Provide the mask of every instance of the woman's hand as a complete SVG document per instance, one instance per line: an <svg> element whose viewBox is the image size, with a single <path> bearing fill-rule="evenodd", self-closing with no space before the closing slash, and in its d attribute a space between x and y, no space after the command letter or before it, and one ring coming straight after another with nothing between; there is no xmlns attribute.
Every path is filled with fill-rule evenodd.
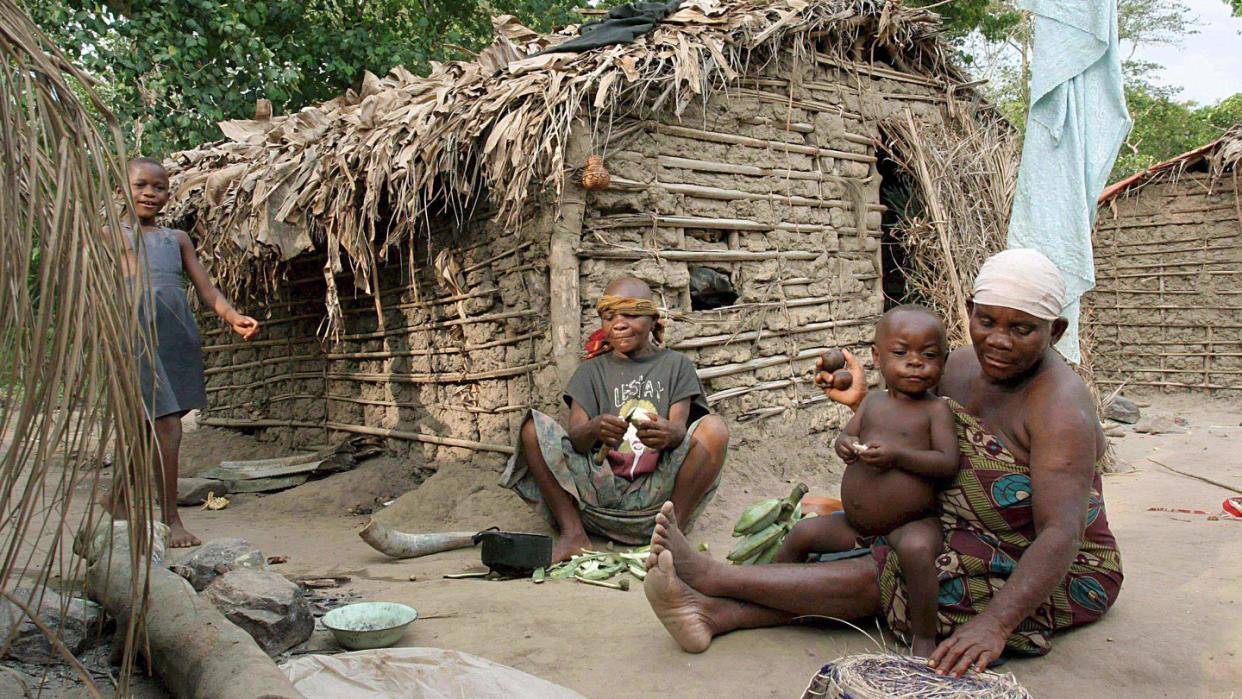
<svg viewBox="0 0 1242 699"><path fill-rule="evenodd" d="M846 362L845 367L851 374L852 382L849 388L842 390L831 388L832 382L830 376L827 381L820 383L828 386L823 388L825 395L832 400L845 406L856 412L866 395L867 387L865 373L862 365L854 355L848 350L841 350ZM825 372L825 357L827 353L823 353L816 361L816 370L817 376Z"/></svg>
<svg viewBox="0 0 1242 699"><path fill-rule="evenodd" d="M594 424L593 428L597 441L611 448L617 447L621 442L628 427L628 423L620 417L610 414L602 414L591 420Z"/></svg>
<svg viewBox="0 0 1242 699"><path fill-rule="evenodd" d="M671 421L657 415L651 419L637 424L637 434L640 440L646 447L657 450L662 451L679 445L684 438L685 430Z"/></svg>
<svg viewBox="0 0 1242 699"><path fill-rule="evenodd" d="M938 674L960 677L971 669L981 672L985 670L990 662L1000 657L1005 647L1008 631L1002 624L986 614L982 613L958 627L950 637L940 643L929 659L928 664Z"/></svg>
<svg viewBox="0 0 1242 699"><path fill-rule="evenodd" d="M229 321L232 330L242 337L243 340L250 340L259 332L260 326L257 320L248 316L238 314Z"/></svg>

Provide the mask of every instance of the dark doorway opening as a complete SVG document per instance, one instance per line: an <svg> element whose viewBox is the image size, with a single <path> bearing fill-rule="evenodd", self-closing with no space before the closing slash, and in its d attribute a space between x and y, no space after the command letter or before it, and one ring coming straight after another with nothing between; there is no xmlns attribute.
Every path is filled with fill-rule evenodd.
<svg viewBox="0 0 1242 699"><path fill-rule="evenodd" d="M909 221L920 207L913 183L892 159L882 153L876 168L881 180L879 196L881 204L885 206L881 222L881 263L882 285L886 310L912 300L906 282L907 256L904 240L903 222Z"/></svg>

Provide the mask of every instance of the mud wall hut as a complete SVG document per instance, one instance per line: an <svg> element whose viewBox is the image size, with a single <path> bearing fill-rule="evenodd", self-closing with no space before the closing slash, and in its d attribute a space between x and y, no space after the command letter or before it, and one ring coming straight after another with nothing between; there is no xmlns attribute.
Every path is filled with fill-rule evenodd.
<svg viewBox="0 0 1242 699"><path fill-rule="evenodd" d="M1121 181L1104 191L1094 239L1097 286L1085 299L1085 327L1097 382L1105 391L1118 386L1172 390L1222 391L1235 396L1242 390L1242 204L1238 165L1242 157L1242 127L1239 123L1221 139Z"/></svg>
<svg viewBox="0 0 1242 699"><path fill-rule="evenodd" d="M815 355L827 347L865 349L885 302L882 286L884 124L897 119L918 134L976 120L978 105L939 41L935 14L877 0L689 1L655 30L631 43L580 53L539 53L577 32L542 37L505 16L495 20L497 41L471 61L436 65L427 78L399 69L331 102L270 120L223 123L226 140L174 156L172 221L189 231L220 281L255 300L247 309L265 318L263 339L243 344L218 329L204 334L210 406L203 424L269 431L306 444L340 433L376 434L426 450L427 458L461 458L473 452L508 454L526 409L558 410L560 387L578 364L583 340L598 324L591 304L612 277L629 273L650 282L671 322L666 344L695 360L714 408L743 424L783 415L801 431L834 428L844 416L808 383ZM589 154L602 155L612 180L607 190L586 192L579 180Z"/></svg>

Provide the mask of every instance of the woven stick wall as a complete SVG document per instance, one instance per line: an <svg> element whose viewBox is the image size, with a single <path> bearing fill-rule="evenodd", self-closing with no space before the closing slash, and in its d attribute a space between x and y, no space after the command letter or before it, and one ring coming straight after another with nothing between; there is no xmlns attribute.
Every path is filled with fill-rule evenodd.
<svg viewBox="0 0 1242 699"><path fill-rule="evenodd" d="M1236 173L1186 172L1177 176L1163 177L1129 191L1102 208L1095 235L1097 286L1086 298L1084 308L1098 382L1103 388L1122 386L1242 392L1242 205Z"/></svg>
<svg viewBox="0 0 1242 699"><path fill-rule="evenodd" d="M533 224L517 237L501 233L499 226L482 218L463 230L445 225L430 243L441 251L440 267L393 263L382 267L378 276L383 314L377 317L373 298L362 293L341 298L343 332L335 342L322 343L317 335L325 316L322 301L324 283L317 273L323 258L310 258L294 267L279 296L295 299L268 304L264 340L244 344L221 336L219 345L206 341L208 386L212 404L203 424L241 429L272 429L298 444L321 442L328 431L376 435L426 448L427 458L455 458L476 451L501 454L512 452L510 436L523 412L532 407L554 410L555 393L533 391L535 384L555 384L547 332L547 238ZM337 275L341 288L352 287L350 273ZM426 248L409 251L416 260Z"/></svg>

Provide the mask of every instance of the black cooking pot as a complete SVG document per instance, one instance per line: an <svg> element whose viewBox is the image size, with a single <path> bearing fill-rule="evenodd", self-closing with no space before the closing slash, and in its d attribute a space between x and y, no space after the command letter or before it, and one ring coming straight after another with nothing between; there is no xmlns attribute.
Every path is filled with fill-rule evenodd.
<svg viewBox="0 0 1242 699"><path fill-rule="evenodd" d="M550 536L538 534L507 532L495 530L486 530L476 534L473 539L476 545L481 544L481 562L494 573L508 577L523 577L531 575L538 568L550 566L553 541Z"/></svg>

